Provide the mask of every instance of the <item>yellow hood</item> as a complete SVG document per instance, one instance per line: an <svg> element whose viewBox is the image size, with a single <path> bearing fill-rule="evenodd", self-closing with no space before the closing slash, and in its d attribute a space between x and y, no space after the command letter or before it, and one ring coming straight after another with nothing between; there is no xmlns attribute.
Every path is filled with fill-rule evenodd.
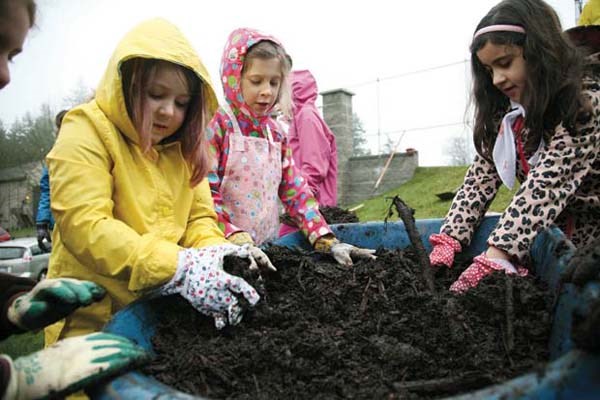
<svg viewBox="0 0 600 400"><path fill-rule="evenodd" d="M216 96L208 72L191 45L176 26L161 18L157 18L143 22L129 32L117 46L96 91L96 100L100 108L114 125L125 135L135 143L139 143L137 131L128 115L123 94L120 67L124 61L134 58L151 58L163 60L184 66L194 71L205 85L205 100L208 104L209 120L218 106Z"/></svg>

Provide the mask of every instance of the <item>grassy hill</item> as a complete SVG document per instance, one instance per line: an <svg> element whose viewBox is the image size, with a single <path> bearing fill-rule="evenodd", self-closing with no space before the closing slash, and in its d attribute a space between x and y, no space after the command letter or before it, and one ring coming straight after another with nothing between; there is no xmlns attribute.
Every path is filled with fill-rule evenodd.
<svg viewBox="0 0 600 400"><path fill-rule="evenodd" d="M437 198L436 193L453 191L462 184L467 167L418 167L412 180L398 187L383 194L363 202L364 206L356 211L361 222L372 221L380 221L384 219L391 203L391 198L397 195L415 210L415 219L436 218L443 218L451 205L451 200L441 201ZM510 192L506 187L502 186L491 206L489 211L503 212L516 190ZM396 220L398 216L394 215L390 220ZM359 204L352 204L347 208L351 208Z"/></svg>

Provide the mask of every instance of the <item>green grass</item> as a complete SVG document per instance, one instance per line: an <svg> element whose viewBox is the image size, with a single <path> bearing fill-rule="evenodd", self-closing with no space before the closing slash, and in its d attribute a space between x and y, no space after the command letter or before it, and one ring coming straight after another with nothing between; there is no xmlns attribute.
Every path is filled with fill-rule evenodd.
<svg viewBox="0 0 600 400"><path fill-rule="evenodd" d="M36 236L36 231L35 227L29 227L25 228L22 228L18 229L10 230L10 234L12 238L31 237Z"/></svg>
<svg viewBox="0 0 600 400"><path fill-rule="evenodd" d="M436 193L454 191L462 184L467 167L418 167L413 178L408 182L383 194L363 202L364 206L355 212L361 222L383 220L386 216L391 203L391 198L397 195L412 208L415 210L415 219L444 218L451 204L451 200L441 201L437 198ZM488 211L502 212L508 205L514 193L502 186ZM398 220L396 212L389 220ZM358 204L353 204L347 208L351 208Z"/></svg>
<svg viewBox="0 0 600 400"><path fill-rule="evenodd" d="M18 357L32 353L43 348L44 336L42 331L35 333L30 332L17 335L13 335L0 343L0 354L6 354L14 359Z"/></svg>

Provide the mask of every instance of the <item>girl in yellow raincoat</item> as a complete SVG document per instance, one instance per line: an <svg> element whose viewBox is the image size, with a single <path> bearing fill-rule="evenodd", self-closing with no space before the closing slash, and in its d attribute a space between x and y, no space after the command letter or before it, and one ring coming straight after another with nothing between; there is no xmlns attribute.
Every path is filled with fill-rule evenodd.
<svg viewBox="0 0 600 400"><path fill-rule="evenodd" d="M69 277L95 281L109 292L102 301L77 311L63 320L47 328L45 332L46 345L63 338L100 330L113 314L148 290L163 287L163 294L180 293L200 311L215 318L218 327L239 322L242 314L231 291L241 293L254 305L259 297L246 281L228 276L221 268L223 255L232 254L253 259L248 249L230 244L218 227L206 176L208 163L202 131L218 105L207 71L189 43L177 28L165 20L156 19L142 23L126 35L118 45L98 86L94 100L73 109L65 116L57 142L47 157L50 176L52 210L56 219L48 277ZM199 276L193 272L204 262L216 278L198 287ZM206 297L196 297L199 292L213 294L218 291L218 300L210 303ZM196 293L183 293L181 287L196 288ZM209 248L210 252L193 252L199 248Z"/></svg>

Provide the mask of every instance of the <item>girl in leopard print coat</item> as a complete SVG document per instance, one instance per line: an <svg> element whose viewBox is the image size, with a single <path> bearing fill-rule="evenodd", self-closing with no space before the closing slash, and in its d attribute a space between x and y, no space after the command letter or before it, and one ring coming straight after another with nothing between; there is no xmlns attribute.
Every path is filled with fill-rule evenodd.
<svg viewBox="0 0 600 400"><path fill-rule="evenodd" d="M553 9L541 0L505 0L494 7L478 24L471 46L471 61L474 80L473 95L475 106L474 142L478 153L453 201L439 234L429 237L434 248L430 256L431 265L452 265L455 253L470 243L474 232L502 184L511 188L516 178L522 183L488 239L488 250L474 259L473 263L452 286L451 290L461 292L476 285L482 277L496 270L525 275L527 271L514 265L527 265L530 246L538 233L554 223L570 237L575 246L580 247L600 236L600 52L585 57L562 32L559 20Z"/></svg>

